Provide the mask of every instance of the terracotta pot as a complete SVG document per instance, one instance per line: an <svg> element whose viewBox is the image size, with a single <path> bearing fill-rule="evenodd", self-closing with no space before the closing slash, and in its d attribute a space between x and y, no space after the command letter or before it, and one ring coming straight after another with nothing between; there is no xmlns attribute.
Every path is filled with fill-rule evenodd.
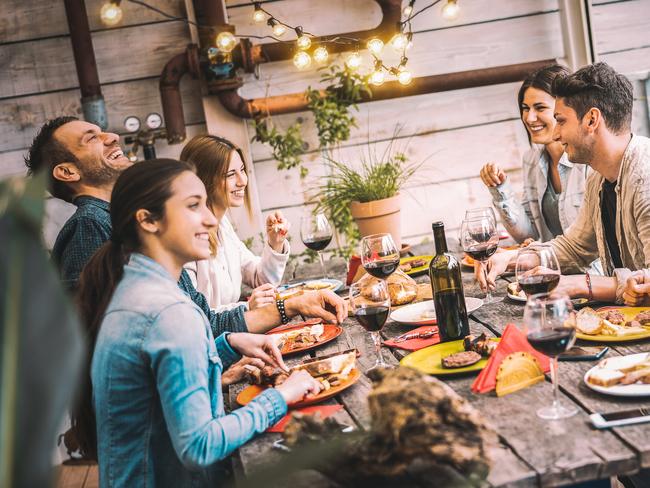
<svg viewBox="0 0 650 488"><path fill-rule="evenodd" d="M390 233L398 249L401 247L401 229L400 210L401 202L399 194L392 197L380 200L363 203L359 202L351 202L350 207L352 216L359 228L362 237L373 234L380 233Z"/></svg>

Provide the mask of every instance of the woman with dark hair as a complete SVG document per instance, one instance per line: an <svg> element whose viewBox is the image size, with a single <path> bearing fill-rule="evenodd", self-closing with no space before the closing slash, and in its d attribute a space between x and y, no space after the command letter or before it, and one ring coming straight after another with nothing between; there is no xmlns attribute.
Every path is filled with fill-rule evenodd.
<svg viewBox="0 0 650 488"><path fill-rule="evenodd" d="M270 336L244 333L224 333L215 339L205 315L176 284L186 262L208 258L209 252L208 234L218 223L206 205L206 191L190 165L173 160L160 159L139 163L125 170L113 188L111 202L112 236L87 264L81 276L79 300L91 350L92 408L77 412L75 421L83 449L88 454L97 453L101 486L220 486L218 462L256 434L264 431L286 413L288 403L320 390L318 383L307 374L292 374L286 382L274 389L268 389L246 406L225 415L221 388L221 370L239 359L241 354L260 359L269 365L286 369L277 346ZM90 390L86 384L85 398L90 398Z"/></svg>
<svg viewBox="0 0 650 488"><path fill-rule="evenodd" d="M518 100L521 118L527 132L531 147L523 156L523 178L524 188L523 201L518 201L504 171L496 163L488 163L480 171L481 178L492 194L493 202L498 211L507 230L516 241L521 242L529 238L547 241L564 232L576 218L583 199L587 169L587 165L574 165L568 159L562 145L552 139L556 123L554 116L555 99L551 94L552 81L559 75L567 75L569 70L559 65L550 65L530 74L519 89Z"/></svg>
<svg viewBox="0 0 650 488"><path fill-rule="evenodd" d="M227 139L209 135L199 135L190 140L181 153L181 159L195 165L198 177L204 182L208 197L208 206L219 220L218 228L210 234L210 257L206 260L189 263L186 267L198 291L204 294L213 309L222 310L243 304L239 302L242 282L254 289L247 306L252 309L271 304L275 301L275 288L281 281L290 252L289 243L285 238L289 225L279 210L266 218L266 237L261 257L257 256L250 251L239 238L226 215L227 209L245 206L250 214L250 197L247 188L248 180L246 166L242 150Z"/></svg>

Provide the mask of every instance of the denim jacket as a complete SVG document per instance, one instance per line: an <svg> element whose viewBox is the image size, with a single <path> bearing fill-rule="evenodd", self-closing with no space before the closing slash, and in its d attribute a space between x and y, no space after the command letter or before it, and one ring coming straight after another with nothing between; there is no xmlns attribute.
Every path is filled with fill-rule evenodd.
<svg viewBox="0 0 650 488"><path fill-rule="evenodd" d="M124 274L114 293L102 322L92 360L91 373L97 428L100 487L177 487L220 486L218 462L256 434L264 431L286 414L287 406L282 396L274 389L268 389L246 406L225 415L221 385L222 370L240 357L229 345L224 333L214 340L210 325L201 310L177 285L175 281L161 265L141 254L133 254L124 269Z"/></svg>

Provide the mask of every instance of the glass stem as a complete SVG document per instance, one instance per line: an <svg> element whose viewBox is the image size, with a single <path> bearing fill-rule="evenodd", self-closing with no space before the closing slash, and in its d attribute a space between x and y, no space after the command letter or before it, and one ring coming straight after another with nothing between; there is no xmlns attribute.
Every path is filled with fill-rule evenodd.
<svg viewBox="0 0 650 488"><path fill-rule="evenodd" d="M381 337L379 331L375 331L370 333L375 346L377 357L376 362L376 366L383 366L384 364L383 358L381 352Z"/></svg>
<svg viewBox="0 0 650 488"><path fill-rule="evenodd" d="M482 265L486 287L486 292L485 301L489 303L492 299L492 297L488 282L488 276L487 263L483 261Z"/></svg>
<svg viewBox="0 0 650 488"><path fill-rule="evenodd" d="M552 357L550 363L551 380L553 387L553 404L552 406L556 411L559 407L559 402L558 367L558 357Z"/></svg>
<svg viewBox="0 0 650 488"><path fill-rule="evenodd" d="M326 279L328 278L327 273L324 262L321 250L317 252L322 270L324 278Z"/></svg>

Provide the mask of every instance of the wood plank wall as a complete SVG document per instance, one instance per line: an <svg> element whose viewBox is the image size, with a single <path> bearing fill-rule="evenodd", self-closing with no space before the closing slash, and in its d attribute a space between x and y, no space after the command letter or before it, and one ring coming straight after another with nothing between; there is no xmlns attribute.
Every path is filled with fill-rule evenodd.
<svg viewBox="0 0 650 488"><path fill-rule="evenodd" d="M360 152L384 148L398 123L401 127L399 142L413 161L427 161L403 194L403 236L416 242L429 235L429 222L442 218L451 230L458 226L466 208L489 203L489 197L476 175L486 160L502 162L513 180L518 182L521 156L527 145L515 102L517 83L367 103L360 106L359 127L337 153L337 158L357 164ZM0 27L0 177L25 172L21 158L38 128L46 119L62 114L80 114L79 92L62 2L5 0ZM414 76L419 76L563 56L557 0L461 0L461 16L452 23L443 20L436 8L415 19L414 47L408 54ZM102 27L98 13L103 0L86 0L99 72L112 131L123 133L122 122L127 115L145 116L152 111L161 111L157 86L159 75L166 61L190 41L186 24L167 20L128 1L123 2L124 18L119 28ZM650 0L593 1L593 21L599 57L635 79L635 132L648 135L648 117L642 81L650 70ZM255 143L252 149L263 212L281 209L293 221L293 251L302 251L298 230L304 199L304 188L316 183L326 170L319 155L312 121L307 114L274 117L277 125L284 128L300 116L310 133L310 151L305 158L312 179L302 183L294 171L278 171L267 148ZM380 20L380 11L372 0L278 0L266 2L266 8L279 17L303 26L318 35L374 27ZM258 79L249 75L241 93L248 97L297 92L318 84L317 71L297 72L289 61L261 65ZM189 136L205 130L198 83L188 78L181 83ZM229 16L239 33L262 33L251 21L252 7L247 0L228 0ZM50 224L45 235L50 242L69 214L70 208L54 200L50 206ZM152 5L178 16L185 16L183 0L148 0ZM160 156L178 156L181 146L156 145ZM278 193L278 182L284 190Z"/></svg>

